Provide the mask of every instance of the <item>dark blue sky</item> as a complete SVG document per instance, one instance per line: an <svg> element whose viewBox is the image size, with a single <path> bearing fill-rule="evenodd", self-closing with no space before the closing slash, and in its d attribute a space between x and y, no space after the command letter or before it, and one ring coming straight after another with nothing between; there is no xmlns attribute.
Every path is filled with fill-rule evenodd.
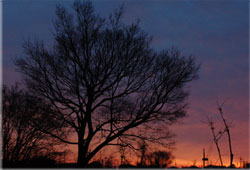
<svg viewBox="0 0 250 170"><path fill-rule="evenodd" d="M200 163L202 148L210 146L212 139L209 128L202 121L206 120L207 115L217 119L216 100L225 101L225 115L229 120L233 120L232 135L233 145L235 153L235 161L239 161L240 156L247 160L248 158L249 139L248 120L248 107L249 103L248 99L249 59L248 55L249 31L249 5L247 0L206 0L202 1L193 0L95 0L93 3L96 10L101 16L106 16L124 2L125 10L123 21L127 23L140 19L140 24L143 30L153 36L153 41L152 45L156 50L160 50L169 48L173 45L182 51L184 55L193 54L201 64L200 79L190 84L190 91L188 116L179 124L171 128L177 133L176 141L177 143L175 153L177 164L185 159L187 164L194 160ZM22 55L22 42L27 39L32 39L36 38L48 42L52 42L52 38L50 30L53 30L52 20L55 19L55 6L59 3L71 10L72 1L68 0L7 0L3 2L3 82L9 85L21 80L20 74L15 71L13 60L16 57ZM229 157L226 143L223 152L226 163ZM217 157L215 147L212 154L215 164ZM193 157L189 159L191 151L193 153ZM227 143L226 139L221 142Z"/></svg>

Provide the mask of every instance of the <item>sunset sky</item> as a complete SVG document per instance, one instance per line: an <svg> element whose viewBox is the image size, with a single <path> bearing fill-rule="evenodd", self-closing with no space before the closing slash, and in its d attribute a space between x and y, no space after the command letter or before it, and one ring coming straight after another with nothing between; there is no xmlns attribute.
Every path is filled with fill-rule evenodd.
<svg viewBox="0 0 250 170"><path fill-rule="evenodd" d="M249 57L248 53L249 33L249 2L246 0L205 0L201 1L195 0L97 0L93 1L96 12L102 16L106 16L123 3L125 8L123 19L124 23L130 23L140 18L140 25L143 30L153 36L152 46L157 50L167 49L173 46L177 47L185 55L192 55L196 56L197 62L201 64L201 68L199 74L200 78L188 84L190 89L190 95L188 99L189 105L187 112L188 116L170 128L176 135L175 139L176 143L175 149L173 152L177 166L186 165L192 165L196 159L196 165L202 165L202 148L206 149L210 163L219 165L219 161L217 151L213 141L212 134L206 122L208 116L217 122L217 127L223 128L218 112L216 101L225 102L223 109L226 118L231 124L232 147L234 155L234 163L239 166L240 156L244 161L249 161L249 104L248 94L249 80ZM55 7L58 3L70 9L73 1L67 0L4 0L3 5L3 81L6 85L11 85L17 81L21 81L21 77L13 63L13 59L18 56L22 55L22 44L24 40L31 39L39 39L45 42L51 42L53 26L52 22L55 18ZM228 165L229 163L229 152L226 133L220 142L223 160Z"/></svg>

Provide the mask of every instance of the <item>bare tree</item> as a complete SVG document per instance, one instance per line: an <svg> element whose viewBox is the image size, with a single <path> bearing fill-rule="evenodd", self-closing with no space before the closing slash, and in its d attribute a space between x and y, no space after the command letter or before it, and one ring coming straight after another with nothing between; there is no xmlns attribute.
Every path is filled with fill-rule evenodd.
<svg viewBox="0 0 250 170"><path fill-rule="evenodd" d="M140 159L139 167L140 166L141 167L145 167L146 163L146 159L147 145L145 141L146 140L142 140L138 143L139 145Z"/></svg>
<svg viewBox="0 0 250 170"><path fill-rule="evenodd" d="M224 129L224 131L220 131L216 134L215 132L214 121L213 121L209 119L208 120L208 124L212 132L214 143L215 141L216 147L218 152L221 165L222 167L223 165L223 163L220 150L219 144L219 140L223 135L225 131Z"/></svg>
<svg viewBox="0 0 250 170"><path fill-rule="evenodd" d="M126 146L121 145L117 147L119 147L120 159L121 157L120 163L121 161L120 165L125 165L127 163L126 154Z"/></svg>
<svg viewBox="0 0 250 170"><path fill-rule="evenodd" d="M122 10L116 11L106 19L96 15L90 1L75 1L74 6L75 15L68 12L62 7L57 7L54 36L55 40L52 48L48 48L41 42L33 42L29 41L24 44L25 55L17 60L16 64L25 76L27 87L51 103L56 111L55 116L61 121L67 124L69 129L77 135L77 141L71 141L68 136L60 137L55 133L49 134L66 143L78 145L78 165L86 167L89 161L104 147L110 145L119 145L124 141L133 147L129 142L141 138L151 141L161 141L170 136L164 132L165 126L169 125L185 115L186 104L185 100L188 94L185 84L197 78L197 72L199 68L192 56L187 57L183 56L175 48L156 53L150 46L151 38L139 28L138 23L127 25L121 23ZM152 125L154 133L145 133L150 129L146 129L144 125ZM163 133L159 133L157 129L162 129Z"/></svg>
<svg viewBox="0 0 250 170"><path fill-rule="evenodd" d="M218 108L219 112L220 115L222 120L225 127L225 132L227 132L228 140L229 144L230 156L230 167L233 167L233 155L234 157L232 150L231 138L230 133L229 126L227 122L224 117L222 109L223 104L221 105L218 104Z"/></svg>
<svg viewBox="0 0 250 170"><path fill-rule="evenodd" d="M45 152L49 152L53 150L53 145L58 144L51 138L47 135L42 132L37 126L33 126L34 122L38 123L42 126L48 131L62 130L58 124L58 120L53 122L54 118L49 116L52 110L50 110L50 105L46 104L42 99L34 96L20 89L17 84L9 89L6 85L3 86L2 94L3 98L2 121L2 154L4 165L10 163L21 161L25 161L29 160L33 157Z"/></svg>
<svg viewBox="0 0 250 170"><path fill-rule="evenodd" d="M225 132L227 132L228 140L229 144L230 158L230 167L233 167L233 155L232 151L231 138L230 134L229 125L228 123L224 117L222 109L222 107L224 103L220 104L217 101L218 109L219 113L222 120L223 124L225 128L222 130L221 130L216 134L215 132L214 121L213 121L208 118L208 123L211 129L213 135L214 141L216 145L218 152L221 164L222 167L223 165L223 164L220 151L219 145L218 143L220 138L222 137Z"/></svg>
<svg viewBox="0 0 250 170"><path fill-rule="evenodd" d="M171 152L161 151L157 151L147 154L147 156L148 166L158 168L165 168L172 163L172 161L174 158Z"/></svg>

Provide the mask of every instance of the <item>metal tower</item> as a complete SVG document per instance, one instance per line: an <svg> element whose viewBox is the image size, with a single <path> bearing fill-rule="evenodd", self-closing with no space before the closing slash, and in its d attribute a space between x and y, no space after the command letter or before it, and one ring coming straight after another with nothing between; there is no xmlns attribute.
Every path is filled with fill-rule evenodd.
<svg viewBox="0 0 250 170"><path fill-rule="evenodd" d="M203 160L202 158L203 162L203 168L205 168L205 161L208 161L208 158L205 157L205 149L203 147Z"/></svg>

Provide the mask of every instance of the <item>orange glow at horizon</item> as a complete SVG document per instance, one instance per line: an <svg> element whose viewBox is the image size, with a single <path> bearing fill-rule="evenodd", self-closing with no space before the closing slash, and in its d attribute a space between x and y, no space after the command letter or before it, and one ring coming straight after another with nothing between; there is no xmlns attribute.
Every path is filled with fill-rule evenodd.
<svg viewBox="0 0 250 170"><path fill-rule="evenodd" d="M191 160L186 160L175 158L173 161L168 167L175 166L179 168L183 167L196 166L201 168L203 165L203 164L202 160L195 160L189 159ZM210 159L208 162L206 160L206 166L209 165L213 165L220 166L219 162L217 157L216 156L211 158ZM128 158L129 164L136 165L139 160L136 156L134 157ZM113 165L115 166L119 166L120 164L120 159L119 155L116 155L116 157L113 157ZM73 156L68 159L67 158L65 163L76 163L77 157L75 156L77 155ZM238 168L240 168L240 164L242 167L243 161L238 160L234 160L234 165ZM229 157L228 159L227 157L228 161L224 162L223 165L227 167L230 165L229 161ZM95 159L91 161L91 162L95 160ZM104 155L103 159L105 157ZM202 158L201 155L200 157ZM246 159L245 161L247 161ZM216 160L218 161L215 161Z"/></svg>
<svg viewBox="0 0 250 170"><path fill-rule="evenodd" d="M196 146L192 146L194 147L189 149L193 151L194 152L182 154L181 156L177 150L186 150L180 145L176 144L176 150L173 150L173 154L175 158L169 166L175 166L179 168L192 166L194 165L198 167L202 167L203 165L202 158L202 154L203 148L197 148ZM120 164L120 156L117 149L115 148L104 148L104 150L102 150L101 155L96 155L91 161L97 160L101 158L102 159L107 158L111 156L113 157L113 162L114 166L119 166ZM213 165L220 166L220 164L217 151L215 146L213 142L212 144L213 152L209 154L209 148L206 148L206 157L208 157L208 161L206 161L206 166L209 165ZM235 153L234 161L233 162L236 167L240 167L240 165L242 166L243 161L249 161L249 157L248 153L243 153L240 156L237 152L233 152ZM227 141L223 141L223 147L220 148L225 151L222 152L223 165L227 167L230 165L229 156L229 154L227 150L228 144L227 146ZM74 146L70 146L68 147L73 153L67 157L69 159L66 159L66 163L76 163L77 159L77 147L76 145ZM129 164L136 165L138 161L139 163L140 158L139 158L135 155L127 155L127 159ZM235 146L235 151L238 151L237 150ZM241 156L242 160L241 162L240 158ZM247 152L248 149L244 150ZM247 147L244 148L248 148L248 145Z"/></svg>
<svg viewBox="0 0 250 170"><path fill-rule="evenodd" d="M208 161L206 161L206 165L220 165L218 154L218 152L214 143L211 131L206 122L206 116L211 116L215 121L216 132L223 128L224 128L220 118L215 104L210 100L214 99L199 97L195 97L191 95L190 103L190 107L188 111L188 116L179 122L170 126L169 130L177 135L174 138L176 143L175 148L172 152L175 158L170 166L178 166L176 167L190 166L194 165L199 167L203 165L202 159L203 155L203 148L205 148ZM233 121L230 128L232 143L232 148L234 156L233 162L236 167L240 167L244 161L250 162L249 149L249 122L247 113L249 105L248 101L243 97L237 97L237 100L228 100L223 109L226 118L229 122ZM227 134L224 134L222 138L220 139L219 144L221 151L223 163L224 166L229 166L230 162ZM117 149L105 148L103 152L107 155L101 155L102 158L112 156L116 159L116 163L120 164L120 156ZM77 145L67 147L73 152L66 161L69 162L75 163L77 159ZM136 164L139 159L137 156L129 156L128 157L131 164ZM98 155L95 159L99 159ZM72 137L72 140L77 138Z"/></svg>

